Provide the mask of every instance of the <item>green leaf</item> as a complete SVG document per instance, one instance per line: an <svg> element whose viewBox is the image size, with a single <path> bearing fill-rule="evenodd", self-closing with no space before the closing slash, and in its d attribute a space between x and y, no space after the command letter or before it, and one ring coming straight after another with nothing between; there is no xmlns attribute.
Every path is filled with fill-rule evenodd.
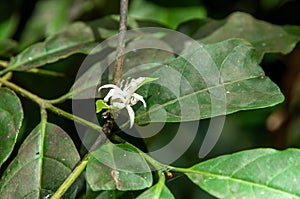
<svg viewBox="0 0 300 199"><path fill-rule="evenodd" d="M70 137L59 127L50 123L41 123L34 129L23 143L16 158L13 161L6 170L0 182L0 198L6 199L7 198L43 198L48 197L54 193L71 172L80 159L79 155ZM65 198L74 198L72 193L75 192L78 187L76 182L65 195Z"/></svg>
<svg viewBox="0 0 300 199"><path fill-rule="evenodd" d="M69 15L70 15L69 9L70 9L72 1L68 0L60 1L62 0L53 0L51 1L38 1L32 14L30 19L28 20L24 29L22 32L20 44L22 49L35 42L38 41L46 36L52 35L56 32L60 30L69 23L70 19Z"/></svg>
<svg viewBox="0 0 300 199"><path fill-rule="evenodd" d="M5 18L7 20L3 20L3 18L2 19L0 23L0 40L10 38L15 32L17 28L19 22L19 18L17 13L12 13L11 7L13 7L8 4L4 4L4 6L2 2L1 7L1 11L2 15L1 16ZM3 16L3 15L7 15L8 16Z"/></svg>
<svg viewBox="0 0 300 199"><path fill-rule="evenodd" d="M288 54L294 49L296 45L300 40L300 35L290 34L284 27L276 25L260 20L256 19L250 15L245 13L239 12L235 12L227 17L226 19L219 22L212 21L204 26L200 27L194 35L193 37L198 38L197 34L203 34L202 31L210 32L212 33L202 39L199 41L206 43L212 43L221 41L232 38L241 38L249 41L255 48L260 61L265 53L279 53Z"/></svg>
<svg viewBox="0 0 300 199"><path fill-rule="evenodd" d="M157 80L158 78L145 77L144 81L140 83L137 87L137 89L144 85L144 84Z"/></svg>
<svg viewBox="0 0 300 199"><path fill-rule="evenodd" d="M50 37L44 42L38 43L31 46L26 49L19 54L13 59L11 61L7 69L14 70L26 70L32 68L41 66L50 63L54 62L60 59L65 58L73 54L78 53L88 53L91 47L94 47L94 42L92 29L87 24L80 22L76 22L66 29L65 30Z"/></svg>
<svg viewBox="0 0 300 199"><path fill-rule="evenodd" d="M173 199L174 197L173 195L165 184L161 183L159 183L147 190L136 198L139 199L150 199L148 198L157 199Z"/></svg>
<svg viewBox="0 0 300 199"><path fill-rule="evenodd" d="M106 190L115 190L115 189L123 191L132 190L138 190L146 188L151 186L152 182L152 175L149 167L147 163L143 157L138 153L138 151L128 144L112 144L110 141L93 152L91 157L88 163L86 171L86 178L90 186L93 191Z"/></svg>
<svg viewBox="0 0 300 199"><path fill-rule="evenodd" d="M167 26L167 27L175 29L178 25L179 24L185 21L192 19L198 19L205 18L206 16L206 9L203 7L197 6L199 7L172 7L174 8L167 7L169 8L159 6L148 1L142 0L136 0L131 3L129 10L129 16L130 16L136 19L143 20L149 20L161 23L162 24Z"/></svg>
<svg viewBox="0 0 300 199"><path fill-rule="evenodd" d="M193 182L203 189L217 198L251 198L268 199L270 198L285 199L291 198L295 199L300 198L300 149L290 149L282 151L278 151L273 149L256 149L237 153L230 155L225 155L200 163L186 170L186 174Z"/></svg>
<svg viewBox="0 0 300 199"><path fill-rule="evenodd" d="M14 58L11 61L8 67L4 70L0 72L0 74L12 70L22 71L23 70L27 70L31 68L43 66L43 65L57 61L57 60L65 58L73 54L78 53L88 54L101 40L117 33L118 22L115 17L110 16L105 18L88 23L80 22L76 22L66 28L62 31L46 39L44 42L38 43L28 47Z"/></svg>
<svg viewBox="0 0 300 199"><path fill-rule="evenodd" d="M96 113L98 113L103 109L111 109L112 107L107 104L107 103L102 100L97 100L96 103Z"/></svg>
<svg viewBox="0 0 300 199"><path fill-rule="evenodd" d="M171 122L190 121L213 117L233 113L242 110L257 109L276 105L284 100L284 97L277 86L266 76L261 68L258 64L255 54L255 50L248 42L238 39L233 39L204 46L204 49L193 49L193 53L187 53L184 58L180 57L170 62L156 68L158 69L150 76L160 78L148 86L144 86L137 91L141 95L147 100L147 109L141 108L136 111L136 123L143 124L150 122ZM192 66L189 61L193 62Z"/></svg>
<svg viewBox="0 0 300 199"><path fill-rule="evenodd" d="M284 25L283 27L287 33L292 35L296 37L300 37L300 26L292 25Z"/></svg>
<svg viewBox="0 0 300 199"><path fill-rule="evenodd" d="M15 144L20 130L23 118L23 111L21 103L19 99L14 92L7 88L0 88L0 141L1 139L0 146L0 167L7 159L13 150Z"/></svg>

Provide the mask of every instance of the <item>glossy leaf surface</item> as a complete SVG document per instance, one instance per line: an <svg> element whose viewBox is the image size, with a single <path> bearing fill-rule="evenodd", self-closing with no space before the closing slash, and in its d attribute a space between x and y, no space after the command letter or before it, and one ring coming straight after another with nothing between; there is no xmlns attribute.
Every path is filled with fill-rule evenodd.
<svg viewBox="0 0 300 199"><path fill-rule="evenodd" d="M43 198L51 196L55 192L70 173L80 159L79 155L70 137L59 127L50 123L43 124L41 123L33 130L21 146L18 154L6 170L0 182L0 198ZM73 198L74 193L78 187L76 182L66 194L64 198Z"/></svg>
<svg viewBox="0 0 300 199"><path fill-rule="evenodd" d="M131 146L127 144L117 144L115 145L109 142L100 147L100 148L94 151L92 156L89 161L86 172L86 177L88 182L90 186L93 191L106 190L115 190L115 189L124 191L129 190L138 190L146 188L152 185L152 175L149 167L147 163L143 157Z"/></svg>
<svg viewBox="0 0 300 199"><path fill-rule="evenodd" d="M14 92L7 88L0 88L0 144L0 168L3 163L8 158L12 151L16 142L21 126L23 118L23 111L21 103L19 99Z"/></svg>
<svg viewBox="0 0 300 199"><path fill-rule="evenodd" d="M156 184L156 185L147 190L136 198L139 199L146 199L150 198L157 199L174 199L174 197L173 195L165 184Z"/></svg>
<svg viewBox="0 0 300 199"><path fill-rule="evenodd" d="M194 183L214 196L218 198L255 198L266 199L270 198L285 199L295 199L300 198L300 163L300 153L299 149L290 149L282 151L279 151L271 149L256 149L218 157L193 166L185 173Z"/></svg>
<svg viewBox="0 0 300 199"><path fill-rule="evenodd" d="M88 23L80 22L76 22L50 37L49 37L43 42L37 43L30 46L23 51L12 59L6 71L13 70L26 70L31 68L38 67L44 65L48 63L52 63L56 61L67 57L73 54L78 53L88 54L92 48L94 48L98 43L104 39L117 33L117 25L118 23L116 17L109 16L105 18Z"/></svg>
<svg viewBox="0 0 300 199"><path fill-rule="evenodd" d="M197 49L192 52L186 54L185 58L181 57L157 67L157 70L151 76L159 79L152 83L149 87L143 87L137 91L141 95L147 100L147 109L141 108L136 111L136 121L141 124L149 122L174 122L198 120L233 113L241 110L245 110L261 108L273 106L283 101L284 98L278 87L266 76L261 68L258 64L256 57L255 50L248 42L238 39L232 39L221 42L207 45L202 48Z"/></svg>

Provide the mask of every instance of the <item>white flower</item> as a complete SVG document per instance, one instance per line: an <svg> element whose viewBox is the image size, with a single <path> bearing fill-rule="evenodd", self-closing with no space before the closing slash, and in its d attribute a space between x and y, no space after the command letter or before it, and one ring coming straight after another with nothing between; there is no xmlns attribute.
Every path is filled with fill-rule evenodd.
<svg viewBox="0 0 300 199"><path fill-rule="evenodd" d="M123 80L120 87L119 87L113 84L107 84L100 87L98 91L105 88L111 88L111 89L105 97L103 101L108 102L110 98L112 106L117 108L120 110L124 108L126 108L128 112L130 121L130 128L132 128L134 121L135 115L133 109L130 107L134 105L139 101L140 101L142 102L144 107L146 107L146 103L141 95L140 95L134 92L144 83L155 80L154 78L149 78L139 77L139 78L131 80L129 84L127 81L124 87L123 85L124 81Z"/></svg>

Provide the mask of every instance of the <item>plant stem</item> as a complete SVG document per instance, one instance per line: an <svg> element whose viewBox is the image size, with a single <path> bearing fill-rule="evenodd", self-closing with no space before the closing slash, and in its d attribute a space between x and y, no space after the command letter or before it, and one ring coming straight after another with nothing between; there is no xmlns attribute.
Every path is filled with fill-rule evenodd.
<svg viewBox="0 0 300 199"><path fill-rule="evenodd" d="M36 95L20 87L15 84L8 81L3 77L1 78L0 79L0 83L10 88L25 97L30 99L36 103L41 107L41 114L42 122L46 122L47 114L46 109L47 109L53 112L66 118L77 122L81 124L94 129L102 133L102 127L99 126L82 118L78 117L67 112L54 106L50 103L51 101L43 99ZM76 167L70 175L64 182L57 191L51 198L60 198L74 182L84 170L91 155L89 152L83 159Z"/></svg>
<svg viewBox="0 0 300 199"><path fill-rule="evenodd" d="M126 141L120 137L116 135L113 135L112 139L115 141L120 142L122 142L130 145L138 151L140 155L144 157L146 161L147 161L157 170L165 170L169 167L166 165L161 163L154 159L150 156L141 150L137 147L130 143Z"/></svg>
<svg viewBox="0 0 300 199"><path fill-rule="evenodd" d="M166 165L161 163L154 159L150 156L133 145L131 143L130 145L134 147L139 151L140 155L144 157L156 170L165 170L169 167Z"/></svg>
<svg viewBox="0 0 300 199"><path fill-rule="evenodd" d="M77 122L83 125L94 129L98 131L98 132L102 132L102 127L99 126L91 122L77 116L71 114L63 110L52 105L51 101L43 99L36 95L20 87L15 84L8 81L3 78L0 78L0 83L10 88L18 93L23 96L30 99L36 103L42 108L44 108L53 112L66 118Z"/></svg>
<svg viewBox="0 0 300 199"><path fill-rule="evenodd" d="M128 0L121 0L120 22L119 31L119 40L117 50L117 58L116 62L114 66L114 74L113 80L114 84L120 86L122 73L122 67L124 62L124 58L123 53L124 55L125 42L126 30L128 6ZM91 153L87 153L85 157L78 165L64 182L56 192L51 198L52 199L57 199L62 197L63 195L79 176L85 169L87 165L89 159L91 155ZM70 119L72 119L93 128L100 130L102 130L102 128L100 127L73 115L65 112L62 110L58 109L51 104L48 108L50 110L58 114L64 114L64 116ZM62 98L57 100L63 100L65 99L63 96ZM55 102L57 101L51 101L53 102L51 103Z"/></svg>
<svg viewBox="0 0 300 199"><path fill-rule="evenodd" d="M34 73L44 75L46 75L56 77L65 77L65 75L64 74L59 72L53 71L42 69L34 68L32 68L26 71L23 72Z"/></svg>
<svg viewBox="0 0 300 199"><path fill-rule="evenodd" d="M2 78L5 80L10 80L12 76L12 72L8 72L10 73L5 74ZM0 88L2 86L1 82L0 84Z"/></svg>
<svg viewBox="0 0 300 199"><path fill-rule="evenodd" d="M160 172L168 170L170 170L182 173L192 173L193 171L188 168L183 168L175 167L168 165L163 164L152 158L152 157L145 153L135 146L125 141L128 144L135 148L139 153L142 156L158 171L159 176L160 180L162 177ZM123 138L116 138L120 140Z"/></svg>
<svg viewBox="0 0 300 199"><path fill-rule="evenodd" d="M46 108L48 104L47 105L46 100L44 100L38 96L22 88L11 82L10 82L3 78L0 78L0 83L1 83L9 88L10 88L24 97L25 97L35 102L41 106L41 107Z"/></svg>
<svg viewBox="0 0 300 199"><path fill-rule="evenodd" d="M66 118L77 122L85 126L89 127L98 131L98 132L102 132L102 127L96 124L86 120L82 118L69 113L61 109L56 107L51 104L48 104L46 108L51 111L59 115L61 115Z"/></svg>
<svg viewBox="0 0 300 199"><path fill-rule="evenodd" d="M56 99L51 100L47 100L48 102L52 104L56 104L61 103L65 101L71 97L72 96L72 92L73 91L69 92Z"/></svg>
<svg viewBox="0 0 300 199"><path fill-rule="evenodd" d="M170 166L168 166L168 170L169 169L176 172L183 173L192 173L193 171L188 168L181 168Z"/></svg>
<svg viewBox="0 0 300 199"><path fill-rule="evenodd" d="M121 82L122 73L122 69L124 61L124 54L125 42L127 26L127 22L128 4L128 0L121 0L120 3L120 15L119 30L119 34L117 50L117 54L116 61L114 65L113 82L115 85L120 86Z"/></svg>
<svg viewBox="0 0 300 199"><path fill-rule="evenodd" d="M75 181L85 169L87 165L88 161L91 156L91 155L89 152L75 168L72 172L59 188L54 194L55 195L52 195L51 199L58 199L62 197L63 195L68 189Z"/></svg>
<svg viewBox="0 0 300 199"><path fill-rule="evenodd" d="M163 172L164 171L159 170L157 171L159 179L158 182L158 184L162 184L162 186L165 182L165 176Z"/></svg>
<svg viewBox="0 0 300 199"><path fill-rule="evenodd" d="M0 66L7 67L8 65L8 61L0 60Z"/></svg>

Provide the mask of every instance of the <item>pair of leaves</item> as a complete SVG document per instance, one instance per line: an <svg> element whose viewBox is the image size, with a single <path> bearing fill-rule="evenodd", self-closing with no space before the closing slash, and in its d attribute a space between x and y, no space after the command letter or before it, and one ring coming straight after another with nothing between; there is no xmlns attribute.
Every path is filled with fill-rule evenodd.
<svg viewBox="0 0 300 199"><path fill-rule="evenodd" d="M267 22L258 20L245 13L237 12L230 15L227 19L219 21L213 20L205 20L182 24L177 30L192 36L194 38L206 43L212 43L225 40L231 38L242 38L251 42L256 49L259 58L261 59L264 53L289 53L300 39L299 26L287 26L283 27L271 24ZM87 53L101 40L117 33L118 25L118 18L109 16L102 19L94 21L90 23L76 22L71 25L64 30L50 37L41 43L33 45L26 49L11 61L9 68L15 70L25 70L34 67L38 67L58 60L69 56L76 53ZM133 27L140 27L135 21L131 19L129 24ZM138 1L134 4L139 4Z"/></svg>
<svg viewBox="0 0 300 199"><path fill-rule="evenodd" d="M208 42L220 41L222 42L208 44L203 47L206 52L200 53L198 57L193 57L198 60L193 67L188 61L181 58L177 58L167 62L163 61L159 64L159 60L149 69L155 72L149 76L160 78L160 81L155 83L160 84L167 83L167 87L177 85L177 90L171 92L161 86L154 86L142 89L138 92L148 99L147 106L148 110L141 109L137 111L136 118L139 124L165 121L169 122L188 121L195 120L233 113L237 111L268 107L275 105L283 101L283 97L279 89L270 79L265 76L263 71L258 64L256 53L261 57L264 53L271 52L278 52L287 53L292 49L298 40L297 31L293 31L293 33L288 33L281 27L257 20L247 14L241 13L234 13L229 18L227 23L216 23L218 28L211 28L213 37L204 37L203 41ZM91 75L83 76L76 83L72 90L75 93L85 93L84 91L89 89L89 86L83 82ZM285 43L276 44L269 41L258 40L260 37L267 38L270 32L267 30L273 30L276 38L281 36L285 39ZM149 71L148 66L136 66L133 71L125 65L124 75L128 70L131 76ZM217 35L224 35L230 37L243 37L250 40L255 49L246 41L235 39L225 40ZM102 66L98 66L90 69L86 74L95 74ZM238 19L243 19L244 22L251 25L246 27L238 25ZM183 74L172 76L169 71L174 69ZM200 74L194 68L204 68L205 73ZM164 115L160 112L162 108L167 112L166 118L158 117ZM216 74L213 70L209 70L215 67L220 70L220 74ZM214 80L211 85L208 85L204 78ZM220 108L213 111L212 99L216 102L215 107ZM152 110L151 106L158 103L160 106ZM92 98L95 96L89 96L84 94L83 96L87 98ZM199 107L198 112L193 111L195 107ZM228 34L220 34L226 30ZM181 93L179 96L173 95L175 93ZM252 34L251 30L258 33ZM235 31L238 27L241 31ZM220 78L224 82L218 82ZM186 110L184 116L182 110ZM151 113L154 116L150 119ZM91 86L96 86L95 82ZM235 30L230 32L231 28ZM223 96L225 91L226 97ZM265 47L262 42L265 42Z"/></svg>
<svg viewBox="0 0 300 199"><path fill-rule="evenodd" d="M0 71L0 75L8 71L14 70L18 71L22 71L52 63L70 56L77 53L86 54L91 53L91 50L97 46L101 41L118 33L118 16L112 15L98 20L92 21L87 23L83 22L75 22L70 25L66 27L61 31L53 35L48 37L44 42L37 43L30 46L13 58L12 58L8 67L4 70ZM138 22L131 18L128 18L128 25L133 28L136 28L140 26L139 22ZM145 23L146 24L141 23L142 26L152 25Z"/></svg>
<svg viewBox="0 0 300 199"><path fill-rule="evenodd" d="M80 159L79 155L70 137L59 127L50 123L43 123L43 122L34 129L23 143L19 150L18 154L8 167L0 180L0 198L46 198L53 194L58 189L61 184L71 172ZM69 198L75 198L76 191L79 188L76 182L64 197Z"/></svg>
<svg viewBox="0 0 300 199"><path fill-rule="evenodd" d="M10 155L13 149L17 139L21 126L23 118L23 111L21 103L19 99L14 92L7 88L0 88L0 144L0 168L3 163Z"/></svg>
<svg viewBox="0 0 300 199"><path fill-rule="evenodd" d="M199 45L195 48L191 47L192 52L187 52L180 57L171 59L160 64L158 59L153 65L139 65L134 68L124 66L124 74L129 74L133 77L145 73L154 78L159 78L152 85L141 87L137 92L147 100L147 109L142 108L136 111L136 122L142 124L153 122L171 122L190 121L213 117L233 113L237 111L261 108L273 106L283 101L284 98L279 89L264 73L258 63L255 50L248 41L237 39L231 39L225 41L209 44L203 46ZM98 79L104 66L95 64L75 82L71 90L73 94L74 99L78 99L94 98ZM153 105L159 105L154 109ZM166 114L161 114L163 110Z"/></svg>
<svg viewBox="0 0 300 199"><path fill-rule="evenodd" d="M300 149L288 149L284 151L279 151L272 149L255 149L236 153L231 155L227 155L218 157L193 166L186 170L186 174L194 183L214 196L218 198L255 198L266 199L270 198L287 199L295 199L300 198Z"/></svg>
<svg viewBox="0 0 300 199"><path fill-rule="evenodd" d="M289 149L282 151L271 149L255 149L222 156L197 164L187 169L181 169L180 171L185 173L191 181L209 193L218 198L269 198L271 197L284 199L289 198L300 198L300 193L299 189L300 183L300 149ZM140 176L137 172L135 177L122 178L120 174L120 181L115 181L111 174L112 168L107 171L103 163L108 164L109 161L118 161L118 157L125 154L118 153L112 144L107 144L96 151L95 156L89 163L87 169L87 179L93 190L113 190L117 189L128 190L142 189L148 187L152 182L146 186L142 185L133 187L130 185L140 183ZM172 194L166 186L164 180L160 179L157 184L153 186L137 197L139 199L152 197L159 199L170 198L174 198ZM119 162L115 163L115 167L122 167L130 170L134 169L128 165L124 166L120 160ZM133 165L137 159L129 159L127 160L121 159L125 165L129 162ZM123 144L118 146L126 150L134 149L129 145ZM124 180L121 184L121 180Z"/></svg>

